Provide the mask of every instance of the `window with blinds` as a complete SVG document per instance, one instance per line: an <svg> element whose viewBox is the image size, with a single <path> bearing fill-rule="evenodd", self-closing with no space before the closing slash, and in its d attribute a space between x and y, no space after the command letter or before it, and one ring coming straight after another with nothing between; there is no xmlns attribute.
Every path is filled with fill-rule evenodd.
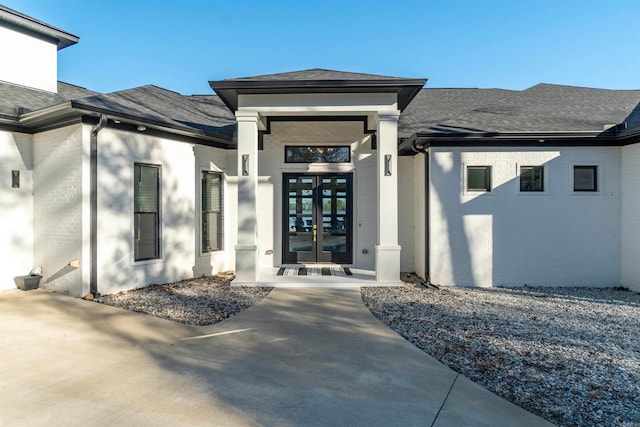
<svg viewBox="0 0 640 427"><path fill-rule="evenodd" d="M491 166L467 166L467 175L466 179L467 183L467 191L476 191L491 192Z"/></svg>
<svg viewBox="0 0 640 427"><path fill-rule="evenodd" d="M597 171L598 167L594 165L593 166L574 166L574 192L598 192L598 182Z"/></svg>
<svg viewBox="0 0 640 427"><path fill-rule="evenodd" d="M223 200L222 173L204 171L202 177L202 253L223 250Z"/></svg>
<svg viewBox="0 0 640 427"><path fill-rule="evenodd" d="M141 261L145 260L156 259L160 257L159 218L160 213L159 208L159 194L160 166L140 164L134 164L134 257L135 261Z"/></svg>

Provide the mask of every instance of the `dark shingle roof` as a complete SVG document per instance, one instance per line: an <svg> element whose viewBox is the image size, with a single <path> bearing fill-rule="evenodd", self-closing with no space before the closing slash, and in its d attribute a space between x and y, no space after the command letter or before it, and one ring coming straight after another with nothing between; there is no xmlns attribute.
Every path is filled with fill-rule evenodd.
<svg viewBox="0 0 640 427"><path fill-rule="evenodd" d="M207 96L206 100L187 96L152 85L148 85L131 89L73 100L72 105L76 108L109 113L125 118L129 118L188 131L198 130L210 135L232 139L235 122L235 118L215 96Z"/></svg>
<svg viewBox="0 0 640 427"><path fill-rule="evenodd" d="M333 80L350 80L354 81L361 80L391 80L406 79L402 77L398 77L370 74L339 71L316 68L312 69L291 72L279 73L237 78L226 79L223 81L282 81Z"/></svg>
<svg viewBox="0 0 640 427"><path fill-rule="evenodd" d="M428 137L432 135L454 137L458 134L496 134L579 133L583 132L600 133L608 126L625 122L627 126L619 126L616 130L622 136L637 135L640 130L640 90L609 90L544 84L540 84L520 92L500 89L421 89L399 118L398 137L408 138L414 135ZM0 121L15 126L22 124L21 115L50 107L67 103L69 111L79 116L84 111L104 113L126 120L170 128L196 136L231 142L236 128L235 116L226 106L224 100L216 95L197 95L187 96L151 85L105 94L58 81L58 94L11 84L0 82ZM347 74L353 77L367 75L319 70L308 70L299 72L272 75L286 78L312 76L317 72L327 77Z"/></svg>
<svg viewBox="0 0 640 427"><path fill-rule="evenodd" d="M91 96L100 94L100 92L93 91L85 88L67 83L58 81L57 88L58 94L64 98L69 100L78 98L83 97Z"/></svg>
<svg viewBox="0 0 640 427"><path fill-rule="evenodd" d="M178 93L151 85L105 94L58 81L58 94L12 84L0 82L0 119L10 124L19 125L21 115L27 113L58 105L68 103L70 111L77 110L105 113L136 122L143 122L171 128L196 135L220 138L231 142L235 128L235 117L216 95L198 96L184 96Z"/></svg>
<svg viewBox="0 0 640 427"><path fill-rule="evenodd" d="M611 90L544 84L539 84L523 91L514 93L477 107L458 117L443 121L436 131L468 132L495 132L499 133L522 132L603 132L607 126L623 123L640 102L640 90Z"/></svg>
<svg viewBox="0 0 640 427"><path fill-rule="evenodd" d="M75 98L97 94L97 92L91 91L81 87L72 85L62 82L58 82L58 93L54 93L3 82L0 82L0 109L8 114L11 110L16 118L18 114L27 113L55 105L61 104Z"/></svg>
<svg viewBox="0 0 640 427"><path fill-rule="evenodd" d="M516 91L497 89L457 88L425 88L419 92L400 117L398 125L398 133L400 137L407 137L415 133L424 132L441 123L459 116L482 105L507 97Z"/></svg>

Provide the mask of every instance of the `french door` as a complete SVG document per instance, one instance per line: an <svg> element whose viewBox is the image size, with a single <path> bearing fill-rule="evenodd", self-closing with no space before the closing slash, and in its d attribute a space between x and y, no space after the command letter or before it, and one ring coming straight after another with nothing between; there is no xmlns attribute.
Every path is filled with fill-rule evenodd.
<svg viewBox="0 0 640 427"><path fill-rule="evenodd" d="M316 175L300 174L283 174L283 263L301 263L328 262L348 264L352 263L352 174L320 174Z"/></svg>

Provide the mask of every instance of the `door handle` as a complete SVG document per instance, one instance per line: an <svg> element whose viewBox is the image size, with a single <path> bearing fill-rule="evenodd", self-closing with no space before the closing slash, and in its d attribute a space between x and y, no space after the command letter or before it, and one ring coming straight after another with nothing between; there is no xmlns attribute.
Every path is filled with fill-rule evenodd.
<svg viewBox="0 0 640 427"><path fill-rule="evenodd" d="M314 224L313 227L313 242L316 242L317 236L317 225Z"/></svg>

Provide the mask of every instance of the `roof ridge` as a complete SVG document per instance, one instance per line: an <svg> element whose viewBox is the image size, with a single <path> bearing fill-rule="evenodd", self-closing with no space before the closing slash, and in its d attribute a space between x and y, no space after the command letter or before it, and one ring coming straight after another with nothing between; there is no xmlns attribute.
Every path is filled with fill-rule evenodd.
<svg viewBox="0 0 640 427"><path fill-rule="evenodd" d="M620 89L602 88L586 86L571 85L561 84L552 83L540 82L522 91L523 92L527 90L536 88L537 87L542 87L546 86L551 87L558 87L580 89L593 90L613 92L636 92L640 91L640 88L634 89Z"/></svg>

